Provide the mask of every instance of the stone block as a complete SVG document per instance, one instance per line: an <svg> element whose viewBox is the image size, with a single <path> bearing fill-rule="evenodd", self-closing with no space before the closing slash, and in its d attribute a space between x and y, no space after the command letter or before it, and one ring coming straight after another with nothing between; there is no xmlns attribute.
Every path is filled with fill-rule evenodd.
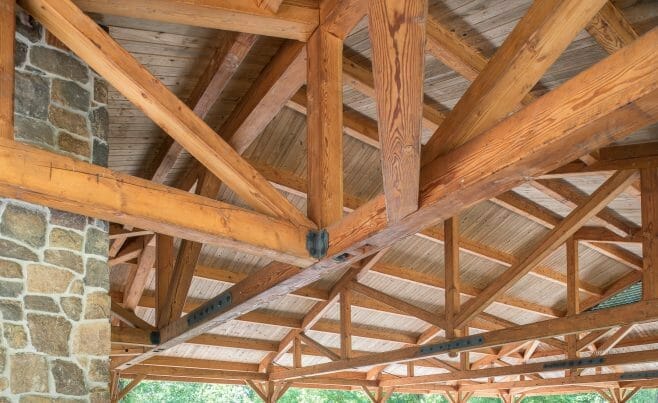
<svg viewBox="0 0 658 403"><path fill-rule="evenodd" d="M49 249L44 252L44 258L45 262L52 264L56 266L67 268L79 273L83 273L83 264L82 257L70 251L64 250Z"/></svg>
<svg viewBox="0 0 658 403"><path fill-rule="evenodd" d="M82 83L87 83L89 79L89 68L72 55L61 51L36 45L30 49L30 60L33 65L47 72L72 80Z"/></svg>
<svg viewBox="0 0 658 403"><path fill-rule="evenodd" d="M61 297L60 303L63 310L68 318L75 321L81 320L80 319L82 311L82 300L77 297Z"/></svg>
<svg viewBox="0 0 658 403"><path fill-rule="evenodd" d="M70 271L55 267L36 264L27 265L27 291L30 292L41 293L58 294L66 292L74 276Z"/></svg>
<svg viewBox="0 0 658 403"><path fill-rule="evenodd" d="M42 121L22 116L23 115L15 115L14 128L14 133L15 139L24 141L38 145L54 146L55 142L55 132L51 126Z"/></svg>
<svg viewBox="0 0 658 403"><path fill-rule="evenodd" d="M2 319L6 321L19 321L23 320L23 311L21 303L19 301L9 300L0 300L0 312L2 315Z"/></svg>
<svg viewBox="0 0 658 403"><path fill-rule="evenodd" d="M57 79L53 79L51 86L51 100L63 106L82 111L88 111L90 106L90 95L89 91L78 84L72 81Z"/></svg>
<svg viewBox="0 0 658 403"><path fill-rule="evenodd" d="M97 287L102 288L107 291L109 291L109 270L107 262L100 260L92 258L87 258L86 267L86 271L85 275L84 280L85 285L89 287Z"/></svg>
<svg viewBox="0 0 658 403"><path fill-rule="evenodd" d="M103 167L107 167L109 160L109 147L107 143L94 137L93 142L93 150L92 163Z"/></svg>
<svg viewBox="0 0 658 403"><path fill-rule="evenodd" d="M28 295L24 297L25 309L35 311L55 313L59 313L59 308L57 304L51 297L38 295Z"/></svg>
<svg viewBox="0 0 658 403"><path fill-rule="evenodd" d="M56 248L62 248L69 249L75 251L82 251L83 241L84 241L82 236L76 232L60 228L53 228L50 233L49 238L49 246Z"/></svg>
<svg viewBox="0 0 658 403"><path fill-rule="evenodd" d="M81 368L72 362L61 360L53 360L51 364L51 371L55 384L55 388L56 392L65 395L81 396L87 393L87 388L85 384L84 374Z"/></svg>
<svg viewBox="0 0 658 403"><path fill-rule="evenodd" d="M22 294L23 290L23 282L0 280L0 297L17 298Z"/></svg>
<svg viewBox="0 0 658 403"><path fill-rule="evenodd" d="M89 254L93 254L103 256L108 256L109 238L107 233L94 227L89 227L86 232L85 253Z"/></svg>
<svg viewBox="0 0 658 403"><path fill-rule="evenodd" d="M69 347L68 342L71 331L71 323L63 317L59 316L42 315L38 314L27 314L28 323L28 327L32 344L37 351L56 356L69 356Z"/></svg>
<svg viewBox="0 0 658 403"><path fill-rule="evenodd" d="M71 133L84 137L89 137L90 133L88 127L86 117L76 113L51 105L49 106L48 118L51 123L58 128Z"/></svg>
<svg viewBox="0 0 658 403"><path fill-rule="evenodd" d="M48 364L45 356L29 353L19 353L11 357L10 371L10 388L12 393L16 394L28 392L33 392L48 393Z"/></svg>
<svg viewBox="0 0 658 403"><path fill-rule="evenodd" d="M40 40L42 36L43 30L42 26L31 16L22 10L18 10L16 14L16 31L31 42L36 42Z"/></svg>
<svg viewBox="0 0 658 403"><path fill-rule="evenodd" d="M86 295L85 314L85 319L105 319L110 317L110 298L108 294L104 292L97 292Z"/></svg>
<svg viewBox="0 0 658 403"><path fill-rule="evenodd" d="M84 285L82 281L78 279L77 279L72 282L70 287L69 288L69 293L73 294L80 295L84 294Z"/></svg>
<svg viewBox="0 0 658 403"><path fill-rule="evenodd" d="M21 72L15 72L14 109L16 113L27 116L45 120L48 116L48 108L50 96L50 90L49 81L45 78L36 74Z"/></svg>
<svg viewBox="0 0 658 403"><path fill-rule="evenodd" d="M94 100L96 103L105 105L108 104L108 83L102 77L94 76Z"/></svg>
<svg viewBox="0 0 658 403"><path fill-rule="evenodd" d="M22 268L19 264L11 261L0 259L0 277L3 278L19 278L19 279L23 277L23 273Z"/></svg>
<svg viewBox="0 0 658 403"><path fill-rule="evenodd" d="M109 383L110 377L109 360L105 359L92 359L89 365L88 372L88 377L91 382L96 382Z"/></svg>
<svg viewBox="0 0 658 403"><path fill-rule="evenodd" d="M27 343L27 335L26 330L23 325L17 324L3 323L4 331L4 338L7 345L12 348L17 349L21 349L26 347Z"/></svg>
<svg viewBox="0 0 658 403"><path fill-rule="evenodd" d="M91 146L89 141L81 139L71 135L67 132L61 131L58 136L58 148L62 151L73 154L77 156L83 157L88 160L91 155Z"/></svg>
<svg viewBox="0 0 658 403"><path fill-rule="evenodd" d="M89 113L89 119L91 127L91 131L94 136L106 141L107 141L109 129L109 115L107 110L104 106L93 110Z"/></svg>
<svg viewBox="0 0 658 403"><path fill-rule="evenodd" d="M15 41L14 56L14 63L15 67L19 67L23 65L25 63L27 55L28 47L23 42L19 41Z"/></svg>
<svg viewBox="0 0 658 403"><path fill-rule="evenodd" d="M50 220L51 224L77 230L84 230L86 225L86 217L76 214L64 211L54 209L50 209L51 213Z"/></svg>
<svg viewBox="0 0 658 403"><path fill-rule="evenodd" d="M74 354L83 354L95 356L108 356L110 351L110 325L109 321L100 321L96 320L89 322L80 322L75 328L73 333L72 348Z"/></svg>
<svg viewBox="0 0 658 403"><path fill-rule="evenodd" d="M5 209L0 221L0 233L6 236L35 247L41 247L45 245L46 225L46 221L45 214L42 212L10 204Z"/></svg>
<svg viewBox="0 0 658 403"><path fill-rule="evenodd" d="M5 239L0 239L0 256L19 260L32 261L38 261L39 259L35 252L26 247L9 240Z"/></svg>

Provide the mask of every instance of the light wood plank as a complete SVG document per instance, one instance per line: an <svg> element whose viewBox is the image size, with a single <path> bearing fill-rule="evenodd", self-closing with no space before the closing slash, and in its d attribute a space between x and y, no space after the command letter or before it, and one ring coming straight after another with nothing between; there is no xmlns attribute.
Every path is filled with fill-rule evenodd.
<svg viewBox="0 0 658 403"><path fill-rule="evenodd" d="M175 96L169 89L156 79L124 49L119 45L103 30L69 0L60 1L46 0L25 0L20 3L50 31L132 102L195 157L256 210L272 215L286 218L298 223L308 223L307 219L283 196L275 189L254 169L247 163L201 119Z"/></svg>
<svg viewBox="0 0 658 403"><path fill-rule="evenodd" d="M397 222L412 212L418 210L420 163L420 144L422 129L425 25L428 9L427 0L413 0L402 2L394 0L369 0L369 32L372 45L373 70L377 104L378 123L381 147L380 151L388 219L392 222Z"/></svg>
<svg viewBox="0 0 658 403"><path fill-rule="evenodd" d="M428 163L471 139L490 127L497 121L513 111L553 63L604 4L606 0L582 1L576 0L570 1L551 0L533 3L529 10L500 47L482 72L472 84L423 149L423 165Z"/></svg>
<svg viewBox="0 0 658 403"><path fill-rule="evenodd" d="M15 0L0 0L0 21L2 21L0 28L0 138L8 139L10 140L14 138L14 58L15 34Z"/></svg>

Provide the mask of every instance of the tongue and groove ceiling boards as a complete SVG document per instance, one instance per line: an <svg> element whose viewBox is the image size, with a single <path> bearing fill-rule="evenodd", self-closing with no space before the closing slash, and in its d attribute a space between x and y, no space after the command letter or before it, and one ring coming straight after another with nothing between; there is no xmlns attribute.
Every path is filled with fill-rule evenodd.
<svg viewBox="0 0 658 403"><path fill-rule="evenodd" d="M627 401L640 388L655 385L658 367L658 245L658 29L658 4L650 1L576 1L214 0L22 0L18 2L109 82L109 170L90 166L1 139L0 193L111 221L112 355L113 378L172 380L247 384L266 401L276 401L290 386L364 390L373 401L384 401L393 390L444 394L456 402L474 395L500 396L507 401L518 395L596 390L612 401ZM629 289L643 292L637 299L594 310ZM95 188L63 195L57 186L74 182ZM37 168L26 173L20 168L26 159ZM126 393L115 386L114 399Z"/></svg>

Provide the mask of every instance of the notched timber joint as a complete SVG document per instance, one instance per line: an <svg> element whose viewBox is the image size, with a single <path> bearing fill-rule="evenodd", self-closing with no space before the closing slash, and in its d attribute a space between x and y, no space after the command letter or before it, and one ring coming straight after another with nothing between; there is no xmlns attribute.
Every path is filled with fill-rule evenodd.
<svg viewBox="0 0 658 403"><path fill-rule="evenodd" d="M199 322L203 321L206 317L219 311L224 310L230 306L232 301L232 296L230 292L225 292L215 297L200 307L195 310L191 312L187 315L187 322L189 326L191 326Z"/></svg>
<svg viewBox="0 0 658 403"><path fill-rule="evenodd" d="M596 357L592 358L586 358L571 360L565 360L545 363L542 367L546 370L551 370L572 368L576 368L599 365L604 363L605 359L602 357Z"/></svg>
<svg viewBox="0 0 658 403"><path fill-rule="evenodd" d="M307 250L312 257L316 259L321 259L325 257L327 253L328 249L329 241L329 235L326 229L319 230L309 230L306 237L306 246Z"/></svg>
<svg viewBox="0 0 658 403"><path fill-rule="evenodd" d="M480 336L472 336L463 338L455 339L451 341L428 345L421 347L419 351L420 355L424 355L435 354L441 352L447 352L453 350L458 350L475 346L482 345L484 342L484 337Z"/></svg>

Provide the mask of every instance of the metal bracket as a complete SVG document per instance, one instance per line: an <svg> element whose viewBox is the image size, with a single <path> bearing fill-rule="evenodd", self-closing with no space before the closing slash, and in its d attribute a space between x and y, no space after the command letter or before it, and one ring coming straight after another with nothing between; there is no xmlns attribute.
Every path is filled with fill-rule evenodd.
<svg viewBox="0 0 658 403"><path fill-rule="evenodd" d="M450 351L451 350L458 350L480 345L484 344L484 338L479 335L473 336L451 340L451 341L428 345L426 345L420 348L420 355L427 355Z"/></svg>
<svg viewBox="0 0 658 403"><path fill-rule="evenodd" d="M151 332L150 333L149 338L152 344L157 345L159 345L161 340L160 333L159 331L153 331Z"/></svg>
<svg viewBox="0 0 658 403"><path fill-rule="evenodd" d="M630 380L643 379L658 378L658 370L653 370L651 371L631 372L622 374L620 377L621 380Z"/></svg>
<svg viewBox="0 0 658 403"><path fill-rule="evenodd" d="M191 326L205 319L209 315L225 309L231 305L232 299L231 293L227 291L217 296L210 300L200 307L195 310L191 312L187 315L187 322L189 326Z"/></svg>
<svg viewBox="0 0 658 403"><path fill-rule="evenodd" d="M585 367L602 364L606 360L602 357L594 357L592 358L585 358L570 360L565 360L545 363L542 367L546 370L564 369Z"/></svg>
<svg viewBox="0 0 658 403"><path fill-rule="evenodd" d="M306 246L307 250L312 257L316 259L321 259L325 257L327 253L329 241L329 235L325 228L318 231L314 230L310 230L307 234L306 241Z"/></svg>

